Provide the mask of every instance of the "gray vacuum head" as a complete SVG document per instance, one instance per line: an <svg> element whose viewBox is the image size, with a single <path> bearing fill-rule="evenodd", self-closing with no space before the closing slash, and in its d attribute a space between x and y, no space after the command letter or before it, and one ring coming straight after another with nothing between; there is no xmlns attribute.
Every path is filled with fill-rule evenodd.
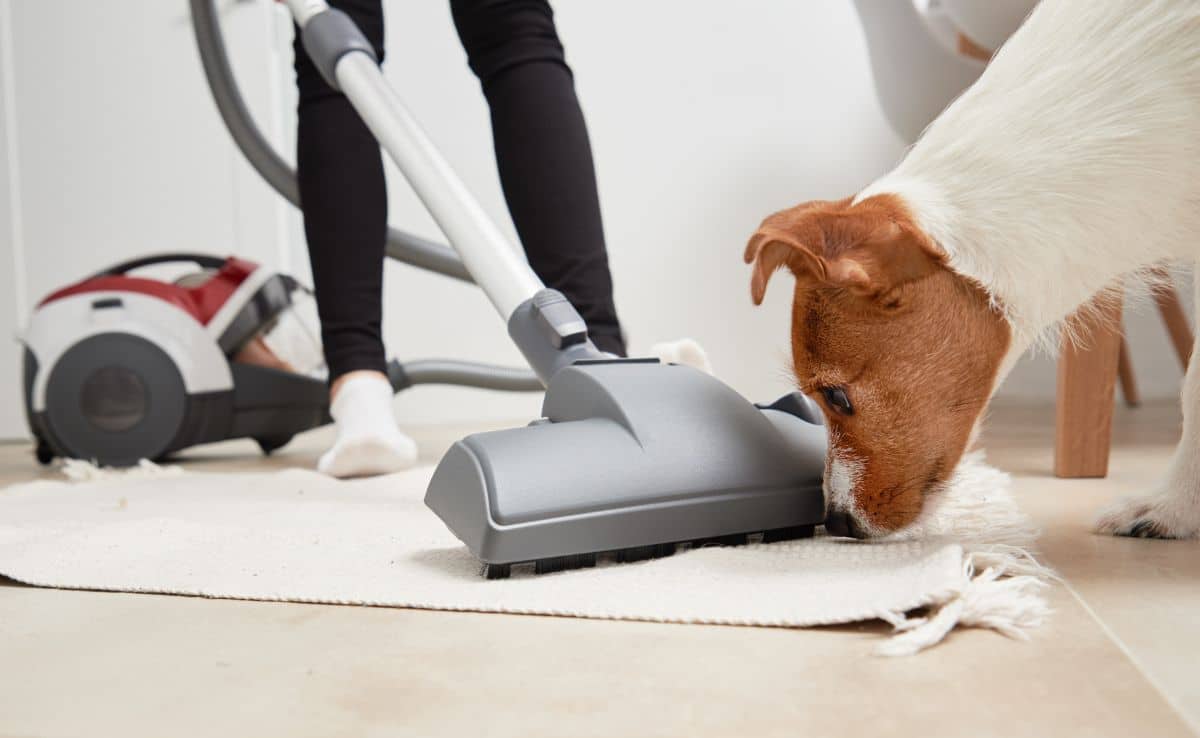
<svg viewBox="0 0 1200 738"><path fill-rule="evenodd" d="M671 553L675 543L735 539L746 534L777 531L793 536L806 534L824 519L822 480L827 437L818 412L802 394L790 395L768 408L757 407L711 376L688 367L662 364L653 359L577 363L556 373L547 389L542 418L527 427L472 435L456 443L435 470L424 501L488 568L488 576L506 576L509 564L536 561L539 571L594 564L594 554L616 550L624 560Z"/></svg>

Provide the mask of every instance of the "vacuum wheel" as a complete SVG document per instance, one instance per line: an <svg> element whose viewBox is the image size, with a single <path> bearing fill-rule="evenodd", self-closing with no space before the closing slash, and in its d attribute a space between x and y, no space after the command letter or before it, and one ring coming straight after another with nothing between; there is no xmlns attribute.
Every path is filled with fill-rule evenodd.
<svg viewBox="0 0 1200 738"><path fill-rule="evenodd" d="M46 440L40 437L35 437L35 457L39 464L45 466L50 464L55 459L56 455L53 449Z"/></svg>
<svg viewBox="0 0 1200 738"><path fill-rule="evenodd" d="M160 348L146 339L126 333L103 333L86 338L65 351L54 364L47 381L45 418L48 434L65 457L92 460L104 466L130 466L142 459L156 459L170 449L184 421L187 410L186 387L174 361Z"/></svg>
<svg viewBox="0 0 1200 738"><path fill-rule="evenodd" d="M278 449L288 444L294 438L294 434L288 434L284 435L280 435L263 437L255 439L264 455L269 455Z"/></svg>

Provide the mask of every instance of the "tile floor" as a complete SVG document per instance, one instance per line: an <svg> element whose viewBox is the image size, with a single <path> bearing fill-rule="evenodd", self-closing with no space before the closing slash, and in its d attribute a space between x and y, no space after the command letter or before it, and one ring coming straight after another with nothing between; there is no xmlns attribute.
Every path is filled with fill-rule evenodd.
<svg viewBox="0 0 1200 738"><path fill-rule="evenodd" d="M1015 642L987 631L958 631L938 648L914 658L889 660L867 656L882 624L804 630L670 625L219 600L34 589L0 579L0 736L412 735L417 736L860 736L1200 736L1200 543L1121 540L1093 536L1087 528L1094 511L1109 499L1147 487L1168 458L1180 422L1175 407L1160 405L1119 411L1110 477L1103 480L1058 480L1051 477L1052 414L1049 408L1006 406L995 409L984 441L993 463L1014 473L1019 501L1044 528L1043 558L1065 577L1050 595L1056 614L1031 643ZM224 444L190 453L189 466L217 470L311 463L324 442L318 431L265 461L246 443ZM25 446L0 446L0 485L40 475ZM423 453L432 460L463 428L417 430Z"/></svg>

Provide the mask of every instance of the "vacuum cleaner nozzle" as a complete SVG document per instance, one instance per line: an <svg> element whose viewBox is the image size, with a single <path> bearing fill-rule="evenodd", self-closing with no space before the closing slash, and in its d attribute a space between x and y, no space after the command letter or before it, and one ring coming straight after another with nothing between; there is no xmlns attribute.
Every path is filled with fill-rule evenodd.
<svg viewBox="0 0 1200 738"><path fill-rule="evenodd" d="M548 387L541 419L527 427L471 435L455 444L435 470L425 498L427 504L483 563L488 577L507 576L511 563L537 562L537 572L593 565L597 553L615 551L621 561L666 555L682 542L730 542L760 531L774 538L807 535L825 516L821 481L827 435L808 399L797 393L768 408L757 407L711 376L689 367L639 360L579 362L556 373Z"/></svg>

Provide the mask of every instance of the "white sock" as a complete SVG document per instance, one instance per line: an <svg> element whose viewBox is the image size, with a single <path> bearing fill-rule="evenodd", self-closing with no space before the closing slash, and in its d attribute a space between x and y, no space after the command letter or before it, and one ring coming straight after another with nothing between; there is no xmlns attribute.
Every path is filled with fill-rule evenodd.
<svg viewBox="0 0 1200 738"><path fill-rule="evenodd" d="M415 442L399 430L392 409L393 389L384 378L371 376L351 377L342 384L330 409L337 428L337 437L333 445L318 461L318 471L338 478L379 475L403 470L414 465L417 459L417 448Z"/></svg>
<svg viewBox="0 0 1200 738"><path fill-rule="evenodd" d="M691 338L683 338L675 341L658 343L652 346L649 353L664 363L672 363L688 366L712 375L713 371L706 352L700 344Z"/></svg>

